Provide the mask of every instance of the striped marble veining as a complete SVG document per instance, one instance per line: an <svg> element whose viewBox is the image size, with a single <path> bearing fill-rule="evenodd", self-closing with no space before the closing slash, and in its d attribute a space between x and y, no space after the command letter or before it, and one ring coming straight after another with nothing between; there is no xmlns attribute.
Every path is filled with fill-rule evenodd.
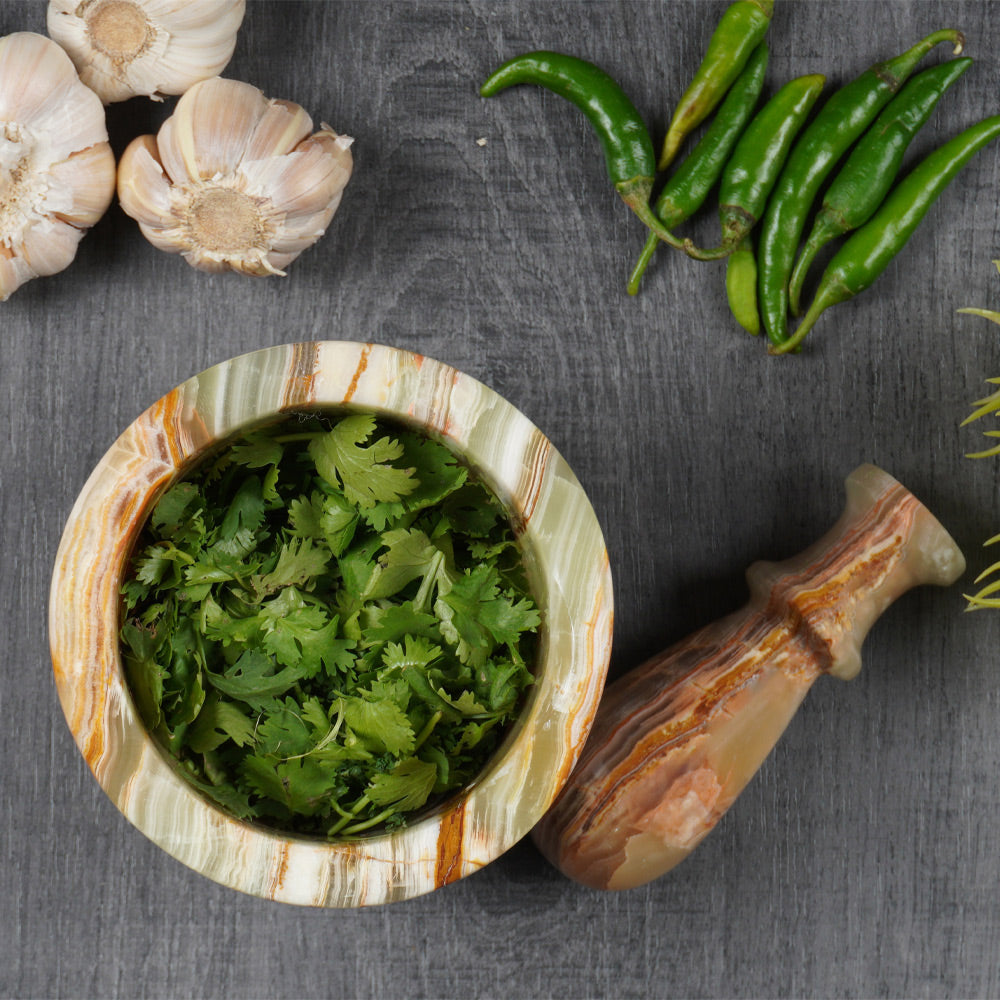
<svg viewBox="0 0 1000 1000"><path fill-rule="evenodd" d="M126 818L174 858L224 885L276 900L319 906L354 906L386 903L428 892L482 868L527 834L547 810L580 755L602 692L610 653L613 614L612 583L603 537L591 504L566 462L527 418L488 387L448 366L418 355L378 345L347 342L313 342L266 349L218 365L188 380L153 405L122 433L89 477L68 519L56 559L49 606L50 645L57 689L69 727L95 778ZM157 497L213 445L290 411L322 407L359 409L405 421L438 438L464 457L503 500L520 535L532 588L543 613L535 685L501 748L472 787L427 817L395 833L340 844L292 838L232 818L195 792L144 729L125 683L118 647L119 588L132 545Z"/></svg>
<svg viewBox="0 0 1000 1000"><path fill-rule="evenodd" d="M581 761L533 835L540 848L565 875L598 889L625 889L644 884L681 862L713 828L765 760L815 680L824 672L849 680L860 668L860 645L875 619L901 594L917 584L951 585L965 569L962 553L934 517L899 483L874 466L862 466L848 477L845 513L825 536L799 556L780 563L757 563L747 573L751 596L747 607L698 631L607 687Z"/></svg>

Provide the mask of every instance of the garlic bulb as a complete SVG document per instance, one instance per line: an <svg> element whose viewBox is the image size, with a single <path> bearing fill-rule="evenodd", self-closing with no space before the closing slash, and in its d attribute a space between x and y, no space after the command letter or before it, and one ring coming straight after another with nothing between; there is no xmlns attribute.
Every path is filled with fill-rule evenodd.
<svg viewBox="0 0 1000 1000"><path fill-rule="evenodd" d="M50 0L47 18L48 34L70 54L82 80L107 104L142 95L161 100L160 95L180 95L195 83L218 75L230 61L245 11L245 0Z"/></svg>
<svg viewBox="0 0 1000 1000"><path fill-rule="evenodd" d="M115 163L108 141L103 107L96 95L81 83L68 56L58 45L42 35L24 32L0 38L0 301L5 300L16 288L32 278L57 273L71 264L84 231L98 221L110 204L115 182Z"/></svg>
<svg viewBox="0 0 1000 1000"><path fill-rule="evenodd" d="M118 166L118 193L123 210L137 221L150 243L166 252L179 253L193 266L208 271L231 270L251 275L285 274L282 269L323 234L338 206L352 170L351 138L338 135L325 125L312 136L312 120L301 107L291 102L267 99L257 88L245 83L217 78L197 84L181 97L174 112L155 136L140 136L127 147Z"/></svg>

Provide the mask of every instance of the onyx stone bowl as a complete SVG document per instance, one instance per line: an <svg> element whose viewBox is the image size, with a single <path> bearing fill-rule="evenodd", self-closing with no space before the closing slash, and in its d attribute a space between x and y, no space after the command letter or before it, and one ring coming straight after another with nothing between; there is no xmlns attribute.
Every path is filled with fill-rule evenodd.
<svg viewBox="0 0 1000 1000"><path fill-rule="evenodd" d="M519 841L542 817L568 777L583 747L604 685L612 635L612 586L606 549L597 518L576 477L545 436L522 413L485 385L453 368L413 353L368 343L312 342L269 348L229 360L187 380L140 415L112 445L88 478L69 516L57 554L50 594L50 644L57 690L71 733L98 783L127 820L174 858L208 877L243 892L290 903L334 907L381 904L423 894L476 872ZM205 454L233 437L290 413L319 409L371 412L409 425L444 443L475 471L504 503L519 537L531 587L542 614L534 685L498 750L472 785L400 830L332 843L289 835L229 816L190 785L142 723L125 680L119 649L120 588L134 543L158 497Z"/></svg>

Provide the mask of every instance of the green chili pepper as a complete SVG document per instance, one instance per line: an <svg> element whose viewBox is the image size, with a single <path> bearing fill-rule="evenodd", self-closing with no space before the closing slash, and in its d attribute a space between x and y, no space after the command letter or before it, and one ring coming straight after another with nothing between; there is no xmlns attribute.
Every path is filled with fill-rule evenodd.
<svg viewBox="0 0 1000 1000"><path fill-rule="evenodd" d="M705 55L692 81L683 95L675 111L666 135L658 167L662 171L672 162L685 137L712 112L744 68L751 54L764 37L769 26L775 0L736 0L725 11L709 42Z"/></svg>
<svg viewBox="0 0 1000 1000"><path fill-rule="evenodd" d="M831 260L822 277L813 302L793 335L780 344L770 346L770 353L781 354L797 349L822 312L832 305L848 300L869 287L906 243L936 199L975 153L1000 135L1000 115L985 120L966 130L927 156L889 195L873 217L850 237Z"/></svg>
<svg viewBox="0 0 1000 1000"><path fill-rule="evenodd" d="M649 203L655 174L655 158L648 130L632 102L613 79L592 63L572 56L546 51L534 51L510 60L493 72L480 88L482 97L490 97L512 85L531 84L541 86L570 101L584 113L597 133L603 148L609 177L620 196L638 217L665 242L679 249L691 243L676 238L657 219Z"/></svg>
<svg viewBox="0 0 1000 1000"><path fill-rule="evenodd" d="M752 114L763 85L769 53L766 43L761 42L755 49L740 76L730 89L703 137L662 189L655 205L656 214L666 228L672 230L698 210L717 181L735 145ZM640 280L660 242L656 234L650 234L640 257L629 279L628 292L633 295L637 293Z"/></svg>
<svg viewBox="0 0 1000 1000"><path fill-rule="evenodd" d="M726 259L726 283L727 299L732 315L743 328L753 335L760 335L760 321L757 303L757 271L756 260L750 236L746 235L735 249Z"/></svg>
<svg viewBox="0 0 1000 1000"><path fill-rule="evenodd" d="M858 143L828 189L809 236L792 272L789 284L789 302L792 313L798 315L802 287L809 269L817 253L830 241L862 225L875 211L892 186L907 148L921 127L926 123L943 94L972 64L972 59L962 58L949 61L926 70L911 79L888 105Z"/></svg>
<svg viewBox="0 0 1000 1000"><path fill-rule="evenodd" d="M722 231L722 243L709 251L691 247L687 252L698 259L711 260L728 255L753 228L764 211L770 193L785 163L792 144L820 93L825 82L824 75L807 75L791 81L781 88L756 116L740 139L723 173L720 188L720 220Z"/></svg>
<svg viewBox="0 0 1000 1000"><path fill-rule="evenodd" d="M954 43L956 55L965 41L959 31L947 29L929 35L905 52L891 60L877 64L832 95L796 143L769 199L758 240L759 302L764 326L772 343L781 344L788 337L788 282L806 219L817 192L830 171L900 87L926 53L939 43L947 41Z"/></svg>

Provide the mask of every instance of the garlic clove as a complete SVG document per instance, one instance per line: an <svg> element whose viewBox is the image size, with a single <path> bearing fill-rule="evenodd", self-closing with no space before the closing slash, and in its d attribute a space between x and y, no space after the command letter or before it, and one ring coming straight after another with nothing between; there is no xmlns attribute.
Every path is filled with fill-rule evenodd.
<svg viewBox="0 0 1000 1000"><path fill-rule="evenodd" d="M0 50L0 121L17 121L23 125L47 116L73 86L79 82L71 61L59 47L48 42L43 36L28 32L19 32L4 36Z"/></svg>
<svg viewBox="0 0 1000 1000"><path fill-rule="evenodd" d="M245 12L245 0L50 0L47 19L48 32L70 55L84 83L93 89L106 104L142 95L158 99L167 94L182 94L198 81L217 76L230 61Z"/></svg>
<svg viewBox="0 0 1000 1000"><path fill-rule="evenodd" d="M305 140L297 146L293 152L283 157L272 157L246 165L245 170L250 185L249 190L254 193L268 191L275 208L289 216L310 215L321 212L338 192L342 191L351 173L352 161L350 150L351 138L338 136L331 131L323 131Z"/></svg>
<svg viewBox="0 0 1000 1000"><path fill-rule="evenodd" d="M83 231L74 226L53 217L34 227L25 234L21 249L22 255L35 276L41 277L50 276L65 269L74 259L78 245L83 236Z"/></svg>
<svg viewBox="0 0 1000 1000"><path fill-rule="evenodd" d="M15 256L10 249L0 244L0 301L5 301L18 287L37 275L32 272L23 258Z"/></svg>
<svg viewBox="0 0 1000 1000"><path fill-rule="evenodd" d="M228 44L240 27L245 13L245 3L231 0L137 0L147 16L178 35L183 34L189 46L204 46Z"/></svg>
<svg viewBox="0 0 1000 1000"><path fill-rule="evenodd" d="M176 124L175 116L171 116L163 124L155 137L150 137L157 152L154 154L162 165L165 172L170 181L175 184L180 184L184 182L188 175L186 166L178 145L173 136Z"/></svg>
<svg viewBox="0 0 1000 1000"><path fill-rule="evenodd" d="M107 209L114 191L115 163L108 143L103 109L97 96L80 82L67 55L53 41L34 33L18 33L0 38L0 301L29 279L58 272L71 263L84 230L95 223Z"/></svg>
<svg viewBox="0 0 1000 1000"><path fill-rule="evenodd" d="M259 119L253 135L247 146L244 156L246 160L254 160L269 156L281 156L290 152L311 133L313 125L311 118L301 106L285 100L272 100L267 103L267 108Z"/></svg>
<svg viewBox="0 0 1000 1000"><path fill-rule="evenodd" d="M92 226L107 212L113 194L113 187L106 182L105 178L114 176L115 164L113 153L107 144L101 143L73 153L66 159L50 167L50 193L46 200L47 207L57 218L83 230ZM54 196L55 192L60 192L61 196L57 201Z"/></svg>
<svg viewBox="0 0 1000 1000"><path fill-rule="evenodd" d="M119 200L123 209L130 217L146 219L149 225L164 228L171 226L171 185L160 160L156 138L148 135L138 137L127 146L119 162L120 181L118 187Z"/></svg>
<svg viewBox="0 0 1000 1000"><path fill-rule="evenodd" d="M173 164L183 163L183 175L204 179L208 179L225 172L241 160L261 118L267 110L267 100L257 88L231 80L221 79L197 84L182 96L172 117L173 127L158 140L164 160ZM176 178L176 167L169 172Z"/></svg>
<svg viewBox="0 0 1000 1000"><path fill-rule="evenodd" d="M211 271L229 270L256 276L284 274L284 268L324 233L338 207L353 167L350 137L339 136L327 126L311 137L312 120L302 108L288 101L268 100L256 87L235 81L215 79L197 84L184 94L156 137L142 137L131 144L119 163L118 188L123 209L138 222L143 233L155 247L179 254L194 267Z"/></svg>
<svg viewBox="0 0 1000 1000"><path fill-rule="evenodd" d="M61 159L93 144L95 135L106 135L106 121L103 107L99 101L81 100L79 96L87 91L75 75L70 86L58 85L45 102L36 104L32 110L18 114L18 123L37 135L42 135L53 160ZM72 64L67 61L67 66L72 70Z"/></svg>

